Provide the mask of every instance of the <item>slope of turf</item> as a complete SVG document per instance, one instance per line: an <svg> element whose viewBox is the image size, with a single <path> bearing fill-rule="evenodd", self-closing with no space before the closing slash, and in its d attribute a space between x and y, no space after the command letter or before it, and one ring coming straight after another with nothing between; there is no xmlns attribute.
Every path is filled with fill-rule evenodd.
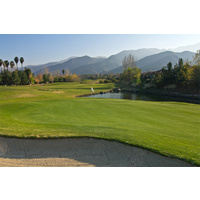
<svg viewBox="0 0 200 200"><path fill-rule="evenodd" d="M113 84L99 84L89 83L85 84L75 83L66 83L64 84L52 84L41 86L0 87L0 125L0 135L20 137L34 137L38 138L57 137L94 137L108 139L112 139L142 147L156 151L162 154L180 158L196 164L200 165L200 109L200 105L174 102L152 102L109 99L75 98L75 95L90 93L90 87L92 86L96 92L108 90L112 88Z"/></svg>

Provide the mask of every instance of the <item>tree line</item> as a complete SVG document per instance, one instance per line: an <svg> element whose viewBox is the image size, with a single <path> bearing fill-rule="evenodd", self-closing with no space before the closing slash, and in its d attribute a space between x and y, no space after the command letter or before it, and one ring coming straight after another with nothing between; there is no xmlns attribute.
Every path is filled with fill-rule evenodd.
<svg viewBox="0 0 200 200"><path fill-rule="evenodd" d="M20 57L20 59L17 57L15 57L14 60L9 62L8 60L2 61L4 60L0 59L0 66L1 70L0 77L0 84L7 85L25 85L30 84L31 80L31 73L30 69L23 69L24 58L22 57ZM20 61L21 65L21 70L19 70L18 66L18 62Z"/></svg>
<svg viewBox="0 0 200 200"><path fill-rule="evenodd" d="M24 58L20 56L20 60L17 56L16 58L15 56L14 61L9 62L8 60L2 61L2 59L0 59L0 66L1 70L0 77L0 84L3 85L19 85L38 84L44 83L63 82L70 82L79 81L80 79L79 75L69 73L69 70L62 70L62 74L60 74L60 71L56 71L51 73L48 72L47 68L44 68L44 71L35 76L31 71L31 69L27 68L23 68ZM19 60L21 64L21 69L18 68L18 64Z"/></svg>
<svg viewBox="0 0 200 200"><path fill-rule="evenodd" d="M70 73L70 71L68 70L64 70L64 69L60 72L59 70L49 73L47 68L45 67L43 72L38 74L39 75L35 76L34 80L36 84L45 83L62 82L75 82L80 81L80 76L79 76L74 73L75 74Z"/></svg>
<svg viewBox="0 0 200 200"><path fill-rule="evenodd" d="M141 73L141 69L136 66L136 62L134 56L130 55L124 58L123 63L123 72L120 74L91 74L81 75L71 74L68 70L56 71L49 73L47 68L44 68L44 71L35 76L28 67L23 70L24 57L15 57L13 61L9 62L8 60L2 61L0 58L0 66L1 70L0 77L0 84L5 85L18 85L39 84L43 83L64 82L68 82L79 81L85 79L105 79L104 81L100 80L100 83L104 83L115 82L119 81L129 85L129 86L143 88L143 89L150 88L178 90L184 90L191 91L197 94L200 90L200 50L198 50L191 62L187 61L184 63L182 58L180 58L177 64L173 66L171 62L170 62L164 67L160 70L152 72ZM21 64L21 69L18 68L18 64L19 60Z"/></svg>
<svg viewBox="0 0 200 200"><path fill-rule="evenodd" d="M123 63L123 73L121 73L120 77L120 81L129 85L136 87L145 89L150 88L165 89L177 91L185 91L189 92L198 93L200 90L200 50L198 50L194 57L192 61L187 61L184 63L182 58L179 59L178 63L173 66L171 62L170 62L164 67L160 70L153 72L151 72L141 73L141 69L137 68L136 63L133 56L129 54L129 56L124 58Z"/></svg>
<svg viewBox="0 0 200 200"><path fill-rule="evenodd" d="M18 70L18 65L19 60L20 60L21 66L22 67L23 67L24 59L23 57L20 57L20 59L17 57L15 57L14 60L14 61L12 61L9 62L8 60L2 61L4 60L0 59L0 63L1 73L4 69L5 72L6 68L8 72L9 67L10 65L11 71L12 71L14 67L16 66L17 68ZM14 62L15 60L15 62L14 64ZM15 64L16 63L16 65L15 65Z"/></svg>

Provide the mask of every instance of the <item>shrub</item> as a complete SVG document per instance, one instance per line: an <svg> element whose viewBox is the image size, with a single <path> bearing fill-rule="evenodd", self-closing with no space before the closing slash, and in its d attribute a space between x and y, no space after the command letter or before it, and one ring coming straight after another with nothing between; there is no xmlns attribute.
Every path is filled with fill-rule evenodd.
<svg viewBox="0 0 200 200"><path fill-rule="evenodd" d="M104 79L104 83L110 83L111 81L106 79L105 81Z"/></svg>

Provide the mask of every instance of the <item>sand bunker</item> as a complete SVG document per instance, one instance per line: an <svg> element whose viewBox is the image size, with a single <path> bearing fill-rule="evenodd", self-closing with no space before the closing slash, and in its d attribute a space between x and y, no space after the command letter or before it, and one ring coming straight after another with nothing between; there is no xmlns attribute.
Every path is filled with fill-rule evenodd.
<svg viewBox="0 0 200 200"><path fill-rule="evenodd" d="M53 91L53 93L61 94L65 92L62 91Z"/></svg>
<svg viewBox="0 0 200 200"><path fill-rule="evenodd" d="M86 167L90 166L105 167L155 167L187 167L191 165L183 161L166 157L140 148L134 147L116 142L108 141L99 139L87 138L56 139L26 139L8 138L0 137L0 166L8 167L11 166L31 167L44 166L52 166L57 167L61 166L72 167Z"/></svg>
<svg viewBox="0 0 200 200"><path fill-rule="evenodd" d="M39 95L29 94L18 94L13 97L15 98L24 98L33 97L37 97Z"/></svg>

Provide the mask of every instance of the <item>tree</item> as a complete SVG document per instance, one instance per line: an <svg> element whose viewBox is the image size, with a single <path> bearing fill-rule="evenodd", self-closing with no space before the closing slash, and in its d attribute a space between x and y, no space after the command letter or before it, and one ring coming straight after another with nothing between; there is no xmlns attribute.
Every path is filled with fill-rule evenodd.
<svg viewBox="0 0 200 200"><path fill-rule="evenodd" d="M70 72L67 68L66 75L67 76L69 76Z"/></svg>
<svg viewBox="0 0 200 200"><path fill-rule="evenodd" d="M200 50L197 50L197 52L194 57L193 60L193 64L196 65L200 66Z"/></svg>
<svg viewBox="0 0 200 200"><path fill-rule="evenodd" d="M65 72L64 68L62 71L63 75L64 75Z"/></svg>
<svg viewBox="0 0 200 200"><path fill-rule="evenodd" d="M14 66L15 65L13 61L10 62L11 72Z"/></svg>
<svg viewBox="0 0 200 200"><path fill-rule="evenodd" d="M198 65L194 65L196 66L193 66L191 74L191 83L194 89L200 90L200 64L198 67Z"/></svg>
<svg viewBox="0 0 200 200"><path fill-rule="evenodd" d="M30 69L29 68L25 68L25 70L24 70L28 78L29 82L29 85L31 83L30 79L32 74Z"/></svg>
<svg viewBox="0 0 200 200"><path fill-rule="evenodd" d="M3 63L4 73L6 70L6 65L4 61Z"/></svg>
<svg viewBox="0 0 200 200"><path fill-rule="evenodd" d="M15 57L14 60L16 64L18 70L18 61L19 61L18 57Z"/></svg>
<svg viewBox="0 0 200 200"><path fill-rule="evenodd" d="M21 67L23 68L23 65L24 59L25 58L21 57L20 58Z"/></svg>
<svg viewBox="0 0 200 200"><path fill-rule="evenodd" d="M49 82L53 83L54 81L54 79L52 73L51 73L49 77Z"/></svg>
<svg viewBox="0 0 200 200"><path fill-rule="evenodd" d="M182 66L179 71L177 75L177 84L180 86L188 86L190 82L191 78L192 67L188 64L186 64Z"/></svg>
<svg viewBox="0 0 200 200"><path fill-rule="evenodd" d="M173 67L172 69L172 64L170 61L167 65L167 68L165 67L162 68L162 81L164 85L167 85L175 82L175 75Z"/></svg>
<svg viewBox="0 0 200 200"><path fill-rule="evenodd" d="M141 82L140 78L141 74L141 69L137 68L138 67L133 67L132 72L132 81L133 83L137 83L138 86Z"/></svg>
<svg viewBox="0 0 200 200"><path fill-rule="evenodd" d="M2 83L5 85L9 85L11 82L11 73L7 70L5 70L2 76Z"/></svg>
<svg viewBox="0 0 200 200"><path fill-rule="evenodd" d="M16 70L12 72L12 84L19 85L21 80L20 78L17 70Z"/></svg>
<svg viewBox="0 0 200 200"><path fill-rule="evenodd" d="M35 81L38 83L42 83L43 81L43 76L40 72L35 78Z"/></svg>
<svg viewBox="0 0 200 200"><path fill-rule="evenodd" d="M179 67L182 67L184 65L183 60L184 59L180 58L178 64Z"/></svg>
<svg viewBox="0 0 200 200"><path fill-rule="evenodd" d="M80 77L74 73L71 77L73 82L78 81L80 81Z"/></svg>
<svg viewBox="0 0 200 200"><path fill-rule="evenodd" d="M4 65L7 69L8 72L9 63L8 59L7 61L6 59L4 62L5 65Z"/></svg>
<svg viewBox="0 0 200 200"><path fill-rule="evenodd" d="M128 84L135 83L139 84L140 83L140 79L141 71L140 69L136 67L136 63L133 55L129 55L129 56L124 58L122 64L123 64L123 68L124 70L122 74L121 75L121 80L125 82L126 82L130 83Z"/></svg>
<svg viewBox="0 0 200 200"><path fill-rule="evenodd" d="M157 72L153 78L152 83L153 81L153 83L156 87L160 87L161 85L162 78L161 74Z"/></svg>
<svg viewBox="0 0 200 200"><path fill-rule="evenodd" d="M63 82L64 80L64 79L61 75L58 79L58 82Z"/></svg>
<svg viewBox="0 0 200 200"><path fill-rule="evenodd" d="M129 54L131 55L126 56L128 57L124 56L126 57L124 58L122 63L123 67L123 69L124 71L128 69L130 67L131 68L136 67L136 62L133 55Z"/></svg>
<svg viewBox="0 0 200 200"><path fill-rule="evenodd" d="M3 71L3 60L0 59L0 69L2 67L1 71Z"/></svg>
<svg viewBox="0 0 200 200"><path fill-rule="evenodd" d="M29 80L25 71L22 71L21 76L21 82L20 83L21 85L25 85L29 84Z"/></svg>
<svg viewBox="0 0 200 200"><path fill-rule="evenodd" d="M37 76L35 78L34 76L34 81L36 84L40 84L38 83L40 82Z"/></svg>
<svg viewBox="0 0 200 200"><path fill-rule="evenodd" d="M57 82L60 76L60 72L61 71L57 70L52 73L54 74L53 77L55 82Z"/></svg>
<svg viewBox="0 0 200 200"><path fill-rule="evenodd" d="M47 74L43 74L43 81L44 83L48 83L49 81L49 76L51 75Z"/></svg>
<svg viewBox="0 0 200 200"><path fill-rule="evenodd" d="M43 73L48 74L49 73L47 67L44 67L44 72L42 69L42 74L45 74Z"/></svg>

